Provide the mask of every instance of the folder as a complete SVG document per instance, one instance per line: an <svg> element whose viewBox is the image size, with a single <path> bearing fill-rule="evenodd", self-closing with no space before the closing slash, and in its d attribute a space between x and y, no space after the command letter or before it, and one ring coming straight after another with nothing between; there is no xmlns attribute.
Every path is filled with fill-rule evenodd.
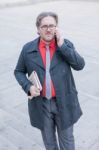
<svg viewBox="0 0 99 150"><path fill-rule="evenodd" d="M29 77L28 79L29 79L31 83L37 87L41 92L42 90L42 86L40 82L39 78L36 71L33 71ZM34 98L32 96L28 96L29 100L30 99Z"/></svg>

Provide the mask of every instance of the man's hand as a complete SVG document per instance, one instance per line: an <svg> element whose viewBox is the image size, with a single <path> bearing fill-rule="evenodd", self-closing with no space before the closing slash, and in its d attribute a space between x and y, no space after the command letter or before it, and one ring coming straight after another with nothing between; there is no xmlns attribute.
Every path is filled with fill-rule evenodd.
<svg viewBox="0 0 99 150"><path fill-rule="evenodd" d="M64 42L64 38L63 38L62 34L58 28L56 28L55 35L57 40L57 44L60 48Z"/></svg>
<svg viewBox="0 0 99 150"><path fill-rule="evenodd" d="M40 89L39 89L34 85L33 84L30 88L30 92L31 96L29 97L36 97L40 95Z"/></svg>

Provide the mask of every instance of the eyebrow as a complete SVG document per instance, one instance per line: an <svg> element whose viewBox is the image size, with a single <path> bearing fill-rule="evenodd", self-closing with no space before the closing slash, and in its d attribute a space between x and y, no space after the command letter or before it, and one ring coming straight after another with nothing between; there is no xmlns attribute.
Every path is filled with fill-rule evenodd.
<svg viewBox="0 0 99 150"><path fill-rule="evenodd" d="M56 24L45 24L40 26L47 26L52 25L56 26Z"/></svg>

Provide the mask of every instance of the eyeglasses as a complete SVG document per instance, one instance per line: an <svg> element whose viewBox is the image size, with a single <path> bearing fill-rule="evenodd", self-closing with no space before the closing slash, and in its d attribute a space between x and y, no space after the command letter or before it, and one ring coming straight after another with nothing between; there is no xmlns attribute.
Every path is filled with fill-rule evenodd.
<svg viewBox="0 0 99 150"><path fill-rule="evenodd" d="M52 24L48 25L44 25L40 27L42 30L48 30L48 28L51 30L53 30L56 26Z"/></svg>

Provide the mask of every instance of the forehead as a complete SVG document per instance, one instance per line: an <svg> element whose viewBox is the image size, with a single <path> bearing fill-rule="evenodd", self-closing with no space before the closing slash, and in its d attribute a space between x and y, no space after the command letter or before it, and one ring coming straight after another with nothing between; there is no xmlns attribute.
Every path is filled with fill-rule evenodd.
<svg viewBox="0 0 99 150"><path fill-rule="evenodd" d="M48 17L44 17L41 21L41 25L46 24L47 25L52 24L56 24L56 22L55 18L51 16L46 16Z"/></svg>

